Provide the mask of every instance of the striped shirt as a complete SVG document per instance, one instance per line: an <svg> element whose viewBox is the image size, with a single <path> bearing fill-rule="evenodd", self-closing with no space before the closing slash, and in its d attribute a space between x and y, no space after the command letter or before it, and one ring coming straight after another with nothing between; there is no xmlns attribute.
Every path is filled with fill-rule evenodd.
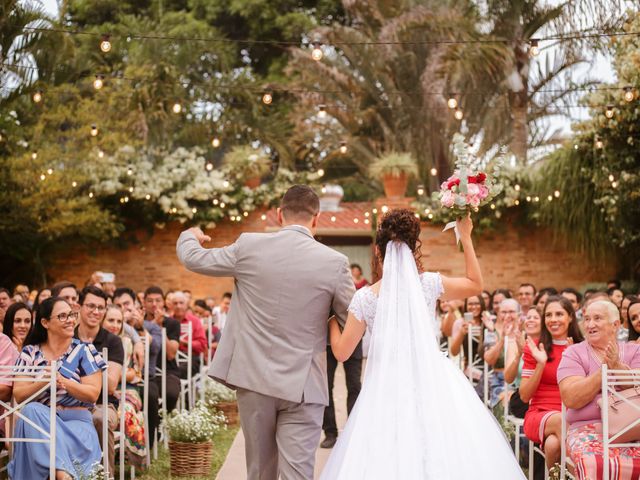
<svg viewBox="0 0 640 480"><path fill-rule="evenodd" d="M106 370L106 364L101 356L92 344L86 344L74 338L66 352L58 360L58 370L65 378L80 382L81 378L102 370ZM28 367L51 365L45 357L39 345L29 345L24 347L16 363L16 375L37 371ZM93 407L94 403L83 402L70 395L64 388L57 388L57 405L68 407ZM32 400L50 406L50 390L46 389ZM38 378L45 376L45 371L39 370Z"/></svg>

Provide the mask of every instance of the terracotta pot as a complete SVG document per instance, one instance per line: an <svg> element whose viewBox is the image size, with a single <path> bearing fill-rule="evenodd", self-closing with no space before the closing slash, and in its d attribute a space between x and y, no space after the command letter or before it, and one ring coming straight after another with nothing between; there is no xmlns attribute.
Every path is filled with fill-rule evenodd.
<svg viewBox="0 0 640 480"><path fill-rule="evenodd" d="M398 176L390 174L385 174L383 178L383 185L386 198L403 198L406 192L408 183L408 177L406 173L402 173Z"/></svg>
<svg viewBox="0 0 640 480"><path fill-rule="evenodd" d="M261 178L259 177L254 177L250 178L245 181L245 185L249 188L254 189L258 188L261 184Z"/></svg>
<svg viewBox="0 0 640 480"><path fill-rule="evenodd" d="M210 474L211 470L213 446L213 442L197 443L190 443L176 442L169 440L170 467L171 475L177 477L205 476Z"/></svg>

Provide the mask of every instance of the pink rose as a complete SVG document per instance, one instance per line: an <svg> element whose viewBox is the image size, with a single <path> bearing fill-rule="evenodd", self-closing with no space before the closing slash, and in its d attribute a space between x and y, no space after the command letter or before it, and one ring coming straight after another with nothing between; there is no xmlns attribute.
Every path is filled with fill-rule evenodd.
<svg viewBox="0 0 640 480"><path fill-rule="evenodd" d="M473 183L467 185L467 195L472 196L474 196L479 195L480 191L479 187L477 184Z"/></svg>
<svg viewBox="0 0 640 480"><path fill-rule="evenodd" d="M455 195L455 194L448 190L443 193L443 194L441 198L441 202L444 207L450 208L454 205Z"/></svg>
<svg viewBox="0 0 640 480"><path fill-rule="evenodd" d="M481 184L482 185L478 185L479 189L479 195L480 199L484 199L488 197L489 193L489 190L485 185Z"/></svg>
<svg viewBox="0 0 640 480"><path fill-rule="evenodd" d="M467 204L473 207L478 207L480 203L480 198L477 196L479 195L467 195L466 198Z"/></svg>

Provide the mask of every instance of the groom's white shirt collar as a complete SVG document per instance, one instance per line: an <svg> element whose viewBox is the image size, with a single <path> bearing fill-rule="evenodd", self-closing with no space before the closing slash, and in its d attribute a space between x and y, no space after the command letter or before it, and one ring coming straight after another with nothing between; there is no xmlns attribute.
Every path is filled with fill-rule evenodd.
<svg viewBox="0 0 640 480"><path fill-rule="evenodd" d="M309 236L313 238L313 235L311 231L306 227L301 225L293 224L292 225L288 225L285 227L283 227L283 230L296 230Z"/></svg>

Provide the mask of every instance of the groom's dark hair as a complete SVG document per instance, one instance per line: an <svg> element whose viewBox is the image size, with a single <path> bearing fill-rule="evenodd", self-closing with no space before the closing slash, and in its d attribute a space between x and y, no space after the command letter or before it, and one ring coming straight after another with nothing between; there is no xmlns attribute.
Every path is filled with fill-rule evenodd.
<svg viewBox="0 0 640 480"><path fill-rule="evenodd" d="M281 209L284 216L287 220L308 220L319 212L320 207L319 198L311 187L304 185L293 185L285 194L281 202Z"/></svg>

